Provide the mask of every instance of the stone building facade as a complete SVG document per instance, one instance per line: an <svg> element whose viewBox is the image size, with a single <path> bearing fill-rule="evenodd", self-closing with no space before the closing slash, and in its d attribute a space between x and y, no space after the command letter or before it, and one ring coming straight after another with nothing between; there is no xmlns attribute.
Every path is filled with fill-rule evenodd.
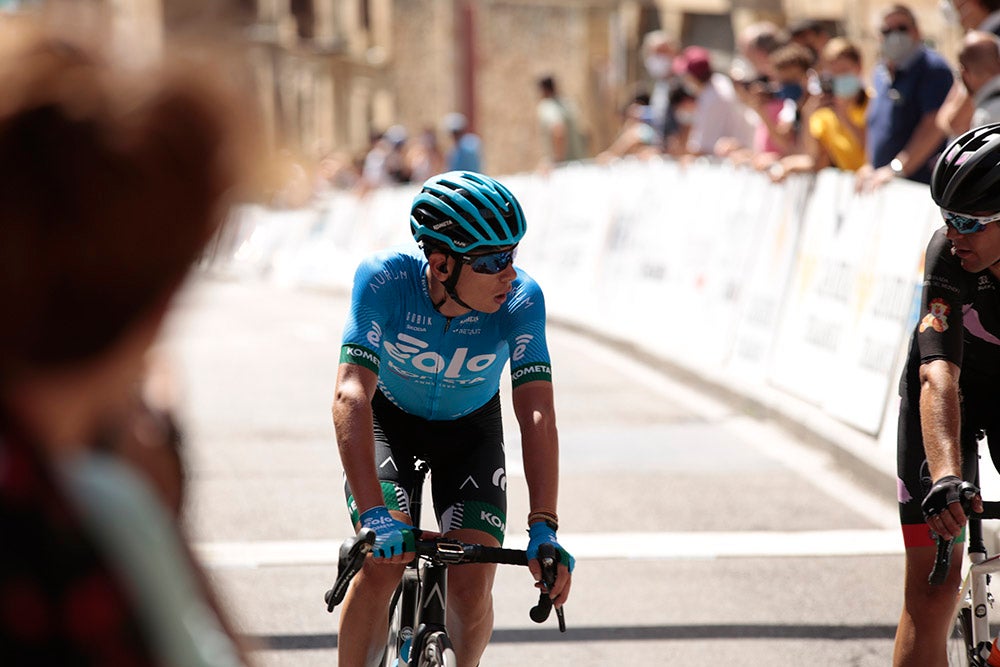
<svg viewBox="0 0 1000 667"><path fill-rule="evenodd" d="M170 35L207 21L233 29L273 147L285 147L310 160L334 150L360 155L367 149L371 135L399 123L414 137L424 127L440 128L441 117L452 110L464 113L483 140L486 170L496 174L533 169L541 156L535 117L537 77L550 73L579 110L591 155L608 145L619 127L619 111L643 76L638 47L645 31L661 26L675 33L683 43L707 45L722 67L733 54L735 35L747 24L764 18L783 24L803 17L823 19L862 45L869 66L876 57L875 21L888 0L101 0L117 16L123 32L143 35L142 42L157 48ZM936 0L911 0L926 38L953 61L960 37L959 28L945 24ZM54 4L37 1L21 5Z"/></svg>
<svg viewBox="0 0 1000 667"><path fill-rule="evenodd" d="M424 127L437 127L447 111L463 111L483 140L486 171L508 173L535 168L542 154L535 117L538 76L554 75L563 94L576 104L592 155L610 143L620 123L618 111L643 77L638 47L645 30L661 26L678 35L682 42L708 45L723 67L733 53L735 35L747 24L766 18L782 24L801 18L819 18L862 44L868 65L875 61L877 40L875 29L878 13L891 3L885 0L499 0L315 0L312 5L340 5L331 24L342 48L334 55L311 55L301 39L274 58L282 63L270 76L275 86L282 77L298 78L299 84L287 82L277 96L285 110L283 140L309 154L333 148L363 152L371 134L398 122L413 136ZM956 27L946 25L936 0L913 0L913 7L926 37L952 59L961 35ZM258 5L270 4L271 13L259 15L258 24L298 20L307 1L259 0ZM288 109L298 108L298 116L288 116Z"/></svg>

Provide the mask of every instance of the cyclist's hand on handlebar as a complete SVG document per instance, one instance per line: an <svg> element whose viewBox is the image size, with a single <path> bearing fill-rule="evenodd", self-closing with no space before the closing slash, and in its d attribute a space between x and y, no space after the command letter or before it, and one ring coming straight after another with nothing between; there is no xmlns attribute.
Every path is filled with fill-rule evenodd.
<svg viewBox="0 0 1000 667"><path fill-rule="evenodd" d="M937 480L921 503L922 510L929 527L942 538L953 539L960 534L967 520L967 511L982 512L983 508L979 490L976 486L953 475L947 475Z"/></svg>
<svg viewBox="0 0 1000 667"><path fill-rule="evenodd" d="M360 526L370 528L375 532L376 538L372 553L374 559L382 559L394 562L405 562L412 559L412 553L414 549L414 534L411 526L392 517L385 506L378 506L368 509L360 515Z"/></svg>
<svg viewBox="0 0 1000 667"><path fill-rule="evenodd" d="M568 600L571 582L571 573L575 564L575 560L564 548L560 546L556 538L556 531L544 522L537 522L529 525L529 543L526 551L529 569L536 582L540 582L542 577L542 569L537 557L540 544L551 543L555 548L559 557L559 562L556 580L549 593L554 606L560 607Z"/></svg>

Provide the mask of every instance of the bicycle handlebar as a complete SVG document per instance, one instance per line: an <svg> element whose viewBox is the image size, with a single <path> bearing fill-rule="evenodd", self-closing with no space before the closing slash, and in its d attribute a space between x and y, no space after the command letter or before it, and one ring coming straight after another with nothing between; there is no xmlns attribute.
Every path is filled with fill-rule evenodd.
<svg viewBox="0 0 1000 667"><path fill-rule="evenodd" d="M528 564L526 551L466 543L458 540L442 537L423 539L421 530L413 529L415 554L436 563L448 565L457 565L473 563L490 563L523 566ZM365 559L372 550L375 542L375 532L368 528L362 528L356 535L345 540L340 547L337 577L333 586L324 595L328 612L332 612L337 605L341 603L353 578L363 567ZM556 578L559 556L552 545L546 544L539 547L539 560L542 566L542 591L539 597L539 604L529 612L532 619L541 624L547 619L552 606L548 593ZM562 609L557 609L560 631L566 632ZM544 607L544 612L536 611Z"/></svg>
<svg viewBox="0 0 1000 667"><path fill-rule="evenodd" d="M499 547L493 547L477 544L471 544L448 538L438 537L423 539L421 530L414 528L415 552L418 557L423 557L435 562L450 565L457 565L473 563L490 563L523 566L527 566L527 556L524 550L507 549Z"/></svg>
<svg viewBox="0 0 1000 667"><path fill-rule="evenodd" d="M928 578L929 585L940 585L944 583L950 570L953 539L944 539L939 536L935 535L935 540L937 548L934 564ZM975 491L966 488L962 490L959 501L966 515L971 519L991 519L1000 518L1000 502L992 502L984 503L984 509L982 513L973 512L971 508L971 500L977 495Z"/></svg>

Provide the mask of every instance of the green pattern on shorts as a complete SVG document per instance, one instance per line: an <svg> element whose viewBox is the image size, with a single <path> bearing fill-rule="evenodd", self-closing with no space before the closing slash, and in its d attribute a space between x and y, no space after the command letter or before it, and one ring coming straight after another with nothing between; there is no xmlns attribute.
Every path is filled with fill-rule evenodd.
<svg viewBox="0 0 1000 667"><path fill-rule="evenodd" d="M454 521L450 529L462 528L479 530L495 537L502 546L504 540L506 517L504 512L496 506L489 503L477 501L465 501L462 508L461 521Z"/></svg>

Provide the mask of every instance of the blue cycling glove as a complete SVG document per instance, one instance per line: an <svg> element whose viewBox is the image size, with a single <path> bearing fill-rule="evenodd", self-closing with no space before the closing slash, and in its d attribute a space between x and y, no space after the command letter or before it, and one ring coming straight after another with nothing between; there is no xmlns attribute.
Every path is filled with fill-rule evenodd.
<svg viewBox="0 0 1000 667"><path fill-rule="evenodd" d="M368 509L360 515L360 526L372 529L376 536L373 552L374 558L390 558L395 555L414 551L414 538L412 527L392 517L385 506L378 506Z"/></svg>
<svg viewBox="0 0 1000 667"><path fill-rule="evenodd" d="M556 549L559 555L560 563L565 564L571 573L575 564L575 559L563 548L559 544L556 538L556 530L544 522L531 523L528 530L529 538L529 543L526 552L528 561L537 559L538 555L539 545L546 543L551 543Z"/></svg>

